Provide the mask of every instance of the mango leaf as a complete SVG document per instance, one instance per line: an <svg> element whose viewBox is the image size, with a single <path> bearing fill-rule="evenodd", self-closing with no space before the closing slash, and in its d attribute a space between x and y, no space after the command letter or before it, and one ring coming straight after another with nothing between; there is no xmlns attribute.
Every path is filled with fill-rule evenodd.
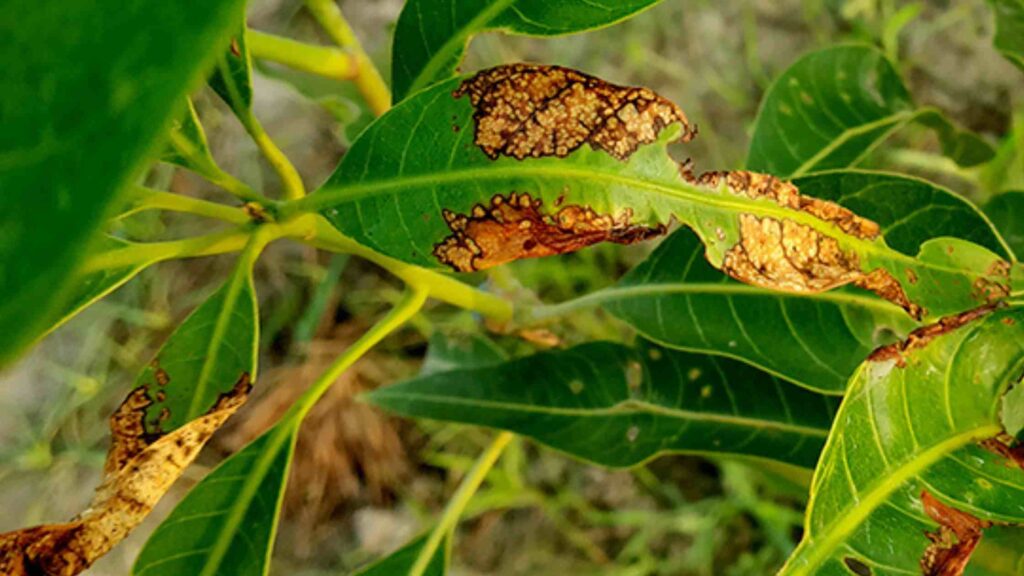
<svg viewBox="0 0 1024 576"><path fill-rule="evenodd" d="M689 229L681 229L663 242L646 260L623 277L617 285L589 296L599 298L612 314L630 324L646 338L672 348L721 355L740 360L809 389L826 394L842 394L853 371L872 350L905 335L917 325L903 310L886 302L846 289L811 295L783 294L731 280L709 265L703 258L703 246Z"/></svg>
<svg viewBox="0 0 1024 576"><path fill-rule="evenodd" d="M966 560L984 527L991 522L1024 522L1024 471L1004 455L1010 449L994 438L1003 432L999 422L1000 399L1010 385L1020 380L1024 363L1024 309L993 310L989 307L945 319L942 323L922 328L906 341L875 352L855 374L815 472L803 539L780 574L889 574L900 573L959 574L951 568Z"/></svg>
<svg viewBox="0 0 1024 576"><path fill-rule="evenodd" d="M996 32L994 40L995 47L1008 59L1024 71L1024 0L990 0L994 9Z"/></svg>
<svg viewBox="0 0 1024 576"><path fill-rule="evenodd" d="M847 290L800 296L777 293L727 279L703 260L700 242L689 230L681 230L662 243L648 259L620 280L617 286L586 297L599 299L610 312L632 325L646 337L667 346L734 357L803 386L825 393L842 393L851 374L872 349L906 335L916 324L897 307ZM980 211L959 196L923 180L867 171L835 171L802 178L795 182L806 195L838 203L878 223L889 245L906 253L915 253L925 241L946 235L972 241L1006 255L1004 244Z"/></svg>
<svg viewBox="0 0 1024 576"><path fill-rule="evenodd" d="M139 262L130 265L101 270L85 274L78 274L72 282L71 297L67 299L52 318L43 336L57 329L79 313L125 284L149 266L160 259L155 256L152 260ZM110 236L102 236L93 248L97 254L119 250L130 246L134 243Z"/></svg>
<svg viewBox="0 0 1024 576"><path fill-rule="evenodd" d="M231 38L228 49L221 53L213 73L209 79L209 85L229 106L238 118L245 124L250 116L253 98L251 56L246 43L246 28L243 24Z"/></svg>
<svg viewBox="0 0 1024 576"><path fill-rule="evenodd" d="M268 574L271 548L275 538L280 508L296 441L299 418L286 417L276 425L226 460L193 488L149 538L136 560L131 573L136 576L149 576L189 574L199 576L251 576Z"/></svg>
<svg viewBox="0 0 1024 576"><path fill-rule="evenodd" d="M604 341L558 351L546 352L494 366L432 374L374 390L364 397L372 403L402 415L480 425L513 431L561 451L609 467L631 466L668 452L716 452L775 459L805 467L814 466L837 402L830 398L798 389L738 362L643 345L639 350Z"/></svg>
<svg viewBox="0 0 1024 576"><path fill-rule="evenodd" d="M186 110L172 125L168 135L168 144L160 158L163 161L183 167L204 175L209 175L217 172L215 161L209 148L206 136L191 99L187 99L186 104Z"/></svg>
<svg viewBox="0 0 1024 576"><path fill-rule="evenodd" d="M445 372L459 368L474 368L488 366L500 363L508 359L506 353L485 335L477 333L450 334L440 331L435 331L430 337L426 355L420 372L421 376Z"/></svg>
<svg viewBox="0 0 1024 576"><path fill-rule="evenodd" d="M423 88L453 76L472 37L487 30L500 30L507 33L540 36L563 35L607 26L628 18L656 4L659 0L565 0L558 2L543 0L408 0L397 22L392 51L392 82L393 98L396 103Z"/></svg>
<svg viewBox="0 0 1024 576"><path fill-rule="evenodd" d="M993 198L985 205L984 210L995 226L1002 234L1016 258L1024 257L1024 191L1007 191Z"/></svg>
<svg viewBox="0 0 1024 576"><path fill-rule="evenodd" d="M647 90L616 86L565 68L521 64L496 67L465 80L456 79L425 90L396 106L364 132L322 189L290 206L292 210L321 209L338 230L379 251L412 264L470 272L518 259L567 253L601 241L632 243L664 234L673 220L693 228L705 244L707 261L736 279L767 288L811 294L851 283L872 290L917 317L935 317L968 309L1009 294L1008 265L987 249L956 238L936 238L923 243L916 258L894 249L879 235L880 227L832 203L800 195L797 188L766 175L746 172L710 173L697 177L668 157L667 143L694 137L681 109Z"/></svg>
<svg viewBox="0 0 1024 576"><path fill-rule="evenodd" d="M815 171L854 166L893 132L911 121L918 120L936 129L944 150L952 159L967 167L992 159L995 150L978 137L960 131L934 109L916 107L899 74L881 51L866 45L841 45L809 53L800 58L774 81L762 101L747 159L747 169L768 172L780 177L793 178Z"/></svg>
<svg viewBox="0 0 1024 576"><path fill-rule="evenodd" d="M244 6L241 0L210 2L198 0L159 5L139 0L128 0L112 11L87 0L70 0L43 6L31 0L14 0L5 4L5 13L19 16L6 22L0 59L4 72L4 88L0 97L0 120L5 136L0 149L0 284L0 365L7 363L45 329L53 311L70 296L66 284L117 193L139 173L182 99L211 61L210 48L226 40L229 26Z"/></svg>
<svg viewBox="0 0 1024 576"><path fill-rule="evenodd" d="M133 389L110 419L112 441L105 461L103 478L88 508L67 523L38 526L0 535L0 573L9 576L23 576L39 574L71 576L81 573L122 540L141 522L195 458L209 439L247 400L251 387L247 376L243 376L230 391L220 396L205 414L165 435L148 434L142 425L149 402L145 386Z"/></svg>
<svg viewBox="0 0 1024 576"><path fill-rule="evenodd" d="M413 567L418 558L420 551L428 538L429 533L413 540L398 550L386 557L356 572L353 576L392 576L402 574L408 574ZM438 548L422 575L427 576L444 576L447 571L447 564L446 551L448 544L447 537Z"/></svg>
<svg viewBox="0 0 1024 576"><path fill-rule="evenodd" d="M254 238L244 252L227 282L196 308L168 338L152 360L136 379L136 386L147 386L152 401L145 424L148 432L157 433L173 430L196 417L220 395L230 389L242 373L255 380L259 337L257 302L252 276L254 263L263 246L261 238Z"/></svg>

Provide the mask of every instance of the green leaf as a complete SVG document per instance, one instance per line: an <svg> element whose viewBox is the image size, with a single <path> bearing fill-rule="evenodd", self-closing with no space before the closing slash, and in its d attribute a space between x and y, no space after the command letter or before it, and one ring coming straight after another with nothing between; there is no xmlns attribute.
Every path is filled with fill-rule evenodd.
<svg viewBox="0 0 1024 576"><path fill-rule="evenodd" d="M413 93L453 76L472 37L487 30L500 30L506 33L539 36L563 35L607 26L628 18L656 4L659 0L563 0L555 3L545 0L408 0L397 22L393 46L392 81L393 98L396 103Z"/></svg>
<svg viewBox="0 0 1024 576"><path fill-rule="evenodd" d="M152 260L125 266L101 270L83 275L77 275L72 282L72 295L63 303L45 331L44 336L57 329L79 313L125 284L146 268L159 260L155 255ZM110 236L103 236L94 247L96 253L100 253L119 250L130 246L134 243Z"/></svg>
<svg viewBox="0 0 1024 576"><path fill-rule="evenodd" d="M985 205L984 210L994 225L1002 234L1013 253L1018 258L1024 256L1024 191L1007 191L993 198Z"/></svg>
<svg viewBox="0 0 1024 576"><path fill-rule="evenodd" d="M432 374L378 389L365 396L372 403L402 415L481 425L517 432L556 449L605 466L621 467L634 465L668 452L698 452L727 453L780 460L809 468L816 461L836 403L833 399L797 389L743 364L728 360L667 350L646 345L638 349L600 341L560 351L546 352L494 366Z"/></svg>
<svg viewBox="0 0 1024 576"><path fill-rule="evenodd" d="M216 164L208 145L206 135L190 98L186 102L186 109L183 115L173 122L168 137L168 145L159 159L194 171L200 174L207 175L216 171Z"/></svg>
<svg viewBox="0 0 1024 576"><path fill-rule="evenodd" d="M222 463L193 488L149 538L136 560L131 573L136 576L175 576L186 574L201 576L251 576L268 574L269 559L276 532L280 507L293 453L300 419L290 415Z"/></svg>
<svg viewBox="0 0 1024 576"><path fill-rule="evenodd" d="M177 428L203 413L221 394L230 390L243 375L255 382L259 337L257 302L252 275L254 263L263 245L255 238L243 253L227 282L197 307L169 337L152 360L136 379L136 386L147 386L152 403L147 409L146 427L149 433L166 432Z"/></svg>
<svg viewBox="0 0 1024 576"><path fill-rule="evenodd" d="M251 56L246 43L246 29L244 22L231 38L229 48L221 53L213 73L209 80L209 85L229 106L245 125L250 116L253 98Z"/></svg>
<svg viewBox="0 0 1024 576"><path fill-rule="evenodd" d="M415 539L388 556L356 572L353 576L393 576L408 573L414 565L422 548L429 536L429 533ZM446 550L449 546L446 538L435 552L433 557L423 573L423 576L445 576L447 569Z"/></svg>
<svg viewBox="0 0 1024 576"><path fill-rule="evenodd" d="M596 293L607 310L631 325L645 337L671 348L721 355L738 359L809 389L828 394L842 394L853 371L872 350L906 334L917 325L903 310L884 301L850 290L839 290L810 295L783 294L731 280L703 260L703 246L689 229L682 229L667 239L642 263L622 278L616 287Z"/></svg>
<svg viewBox="0 0 1024 576"><path fill-rule="evenodd" d="M420 372L421 376L445 372L459 368L475 368L488 366L500 363L508 359L507 354L488 337L477 333L470 333L448 334L441 331L436 331L430 337L426 355Z"/></svg>
<svg viewBox="0 0 1024 576"><path fill-rule="evenodd" d="M1024 71L1024 0L990 0L993 5L995 17L996 33L994 40L995 47L1008 59Z"/></svg>
<svg viewBox="0 0 1024 576"><path fill-rule="evenodd" d="M687 179L667 153L667 144L684 134L681 119L671 123L648 146L627 138L616 144L638 144L638 150L620 159L602 149L581 144L561 157L535 152L520 159L503 155L505 148L493 147L475 137L474 105L459 92L459 78L419 93L393 108L363 133L326 184L312 195L296 202L292 209L322 209L334 226L357 241L395 258L420 266L439 268L443 263L460 270L478 269L518 258L566 252L603 240L628 242L656 234L674 220L694 229L706 245L706 259L717 268L725 268L726 254L741 252L741 234L751 234L749 222L790 222L818 237L833 239L841 250L859 263L857 274L886 273L906 293L905 307L932 318L973 308L985 302L990 291L976 288L987 285L1005 293L1007 283L996 254L956 239L934 239L924 243L916 257L890 247L883 238L838 230L834 223L780 201L767 201L749 191ZM570 74L559 68L509 66L485 72L464 86L472 87L508 72L528 81L532 89L562 89L557 77ZM536 220L537 227L511 229L487 214L500 212L497 202L511 207L514 199L519 210L513 217ZM625 90L591 78L588 85L598 99ZM479 238L470 238L462 224L480 221ZM771 180L754 174L747 185L752 189ZM746 275L753 282L772 289L781 285ZM536 142L548 142L539 123L529 125L540 133ZM527 194L532 200L528 210L521 207ZM506 142L491 133L491 144ZM650 138L660 125L652 121ZM790 286L789 291L814 291ZM481 257L481 242L489 248ZM629 104L620 113L631 115ZM538 105L551 106L550 98Z"/></svg>
<svg viewBox="0 0 1024 576"><path fill-rule="evenodd" d="M624 277L617 286L587 297L599 299L607 309L649 338L667 346L734 357L803 386L825 393L841 393L854 370L871 350L907 334L916 324L896 307L849 289L809 295L782 294L729 280L703 260L700 241L688 230L681 230L662 243L648 259ZM878 223L889 245L906 253L915 253L929 239L946 236L973 241L1001 254L1008 253L1001 239L978 209L951 192L922 180L882 173L859 171L834 171L798 179L796 183L805 195L836 202Z"/></svg>
<svg viewBox="0 0 1024 576"><path fill-rule="evenodd" d="M860 368L853 379L815 472L803 539L781 574L845 574L844 565L868 565L884 573L919 573L921 559L930 542L924 532L936 530L938 524L922 511L921 497L925 490L940 502L986 521L1024 522L1024 472L999 455L979 447L977 443L1000 434L999 413L1001 398L1009 386L1020 379L1024 362L1024 309L1007 309L975 320L979 313L970 313L929 332L922 332L904 348L877 354Z"/></svg>
<svg viewBox="0 0 1024 576"><path fill-rule="evenodd" d="M0 150L0 273L0 365L9 361L46 328L54 310L71 295L66 284L117 193L140 172L179 104L210 62L210 48L225 41L228 29L243 7L242 0L211 2L195 0L158 4L136 0L119 3L115 11L87 0L48 1L12 0L3 6L8 17L0 57L4 73L4 88L0 94L0 121L5 135Z"/></svg>
<svg viewBox="0 0 1024 576"><path fill-rule="evenodd" d="M793 178L817 171L854 166L897 129L916 119L935 128L948 155L963 166L971 166L991 159L995 153L994 149L976 136L960 131L934 109L916 107L898 72L881 51L867 45L841 45L812 52L801 57L774 81L762 101L747 159L747 169L771 173L780 177Z"/></svg>

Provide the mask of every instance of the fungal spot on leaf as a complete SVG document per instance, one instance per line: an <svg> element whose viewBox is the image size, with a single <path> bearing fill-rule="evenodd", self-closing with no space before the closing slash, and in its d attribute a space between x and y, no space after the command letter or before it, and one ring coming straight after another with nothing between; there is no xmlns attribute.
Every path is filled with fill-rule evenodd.
<svg viewBox="0 0 1024 576"><path fill-rule="evenodd" d="M843 558L843 562L850 571L858 576L872 576L873 573L870 567L854 557L847 556Z"/></svg>
<svg viewBox="0 0 1024 576"><path fill-rule="evenodd" d="M992 523L981 520L970 514L947 506L936 499L928 491L923 491L921 497L924 510L940 526L937 531L925 533L931 543L925 551L920 561L922 572L925 576L960 576L966 567L974 550L982 536L984 529Z"/></svg>
<svg viewBox="0 0 1024 576"><path fill-rule="evenodd" d="M24 576L44 574L76 575L87 569L97 559L126 537L129 532L142 521L195 457L216 430L245 403L251 388L248 375L244 373L230 392L223 394L206 414L163 436L147 433L143 424L146 409L152 404L145 386L134 389L110 418L112 441L104 467L103 479L87 509L68 523L46 525L0 534L0 574L7 576Z"/></svg>
<svg viewBox="0 0 1024 576"><path fill-rule="evenodd" d="M570 381L568 385L571 392L576 395L580 394L584 389L585 385L581 380L575 379Z"/></svg>
<svg viewBox="0 0 1024 576"><path fill-rule="evenodd" d="M640 432L639 427L634 425L629 427L626 434L627 440L632 443L636 441Z"/></svg>
<svg viewBox="0 0 1024 576"><path fill-rule="evenodd" d="M631 361L626 364L625 372L626 382L630 391L635 392L639 390L643 382L643 367L639 362Z"/></svg>
<svg viewBox="0 0 1024 576"><path fill-rule="evenodd" d="M934 338L950 332L987 315L1000 307L1000 303L986 305L958 314L942 318L932 324L915 329L903 340L876 349L868 357L868 361L879 362L893 360L902 368L905 364L905 354L910 351L926 347Z"/></svg>
<svg viewBox="0 0 1024 576"><path fill-rule="evenodd" d="M499 66L482 71L464 82L452 95L457 98L467 95L475 109L475 143L493 160L502 155L517 158L552 156L565 157L587 142L593 149L600 149L620 160L625 160L642 145L653 142L664 127L677 123L683 126L682 141L692 140L696 133L679 107L645 88L619 86L580 72L561 67L518 63Z"/></svg>
<svg viewBox="0 0 1024 576"><path fill-rule="evenodd" d="M693 382L700 378L702 371L698 368L692 368L687 372L687 376L690 381Z"/></svg>
<svg viewBox="0 0 1024 576"><path fill-rule="evenodd" d="M630 244L665 234L667 227L662 225L652 227L631 225L632 211L627 208L618 215L598 214L592 208L576 205L563 206L554 215L541 213L542 201L527 194L518 194L514 192L506 196L498 195L492 196L489 207L477 203L466 216L443 210L442 215L452 233L434 247L433 254L440 262L459 272L477 271L520 259L541 257L569 253L600 242Z"/></svg>
<svg viewBox="0 0 1024 576"><path fill-rule="evenodd" d="M1024 445L1018 442L1008 435L1002 435L998 437L986 439L980 442L980 446L985 449L1007 459L1008 463L1016 466L1024 470Z"/></svg>
<svg viewBox="0 0 1024 576"><path fill-rule="evenodd" d="M994 302L1008 297L1010 293L1009 282L1010 268L1010 264L1003 260L996 260L986 271L986 275L976 279L972 287L972 295L980 301L987 302Z"/></svg>

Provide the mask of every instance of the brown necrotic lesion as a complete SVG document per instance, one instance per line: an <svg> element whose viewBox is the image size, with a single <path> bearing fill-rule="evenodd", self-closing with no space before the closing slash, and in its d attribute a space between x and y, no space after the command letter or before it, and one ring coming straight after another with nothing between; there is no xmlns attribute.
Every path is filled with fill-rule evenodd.
<svg viewBox="0 0 1024 576"><path fill-rule="evenodd" d="M494 195L488 205L477 204L466 214L457 214L445 209L442 213L451 233L434 247L433 254L441 262L459 272L478 271L519 259L540 257L568 253L601 242L631 244L664 234L667 228L663 224L651 227L631 224L632 212L628 207L616 215L599 213L589 207L577 205L567 205L550 214L543 212L543 202L527 194L513 193L506 195Z"/></svg>
<svg viewBox="0 0 1024 576"><path fill-rule="evenodd" d="M564 157L586 143L624 161L642 145L653 142L666 126L678 122L683 128L682 140L689 141L696 134L682 110L670 101L645 88L619 86L580 72L562 67L525 64L520 63L495 67L481 72L462 83L452 96L457 98L468 96L475 109L475 143L493 160L502 155L517 158L551 156Z"/></svg>

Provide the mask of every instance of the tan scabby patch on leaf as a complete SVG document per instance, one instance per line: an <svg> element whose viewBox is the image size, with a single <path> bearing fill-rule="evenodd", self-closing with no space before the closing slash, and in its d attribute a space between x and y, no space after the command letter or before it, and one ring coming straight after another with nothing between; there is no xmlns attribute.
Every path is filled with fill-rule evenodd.
<svg viewBox="0 0 1024 576"><path fill-rule="evenodd" d="M836 203L802 195L797 187L789 182L783 181L771 175L746 171L719 171L705 173L689 180L699 185L718 187L724 182L731 192L755 199L768 199L784 207L807 213L824 221L834 224L846 233L860 238L870 240L876 238L880 232L878 224L860 216Z"/></svg>
<svg viewBox="0 0 1024 576"><path fill-rule="evenodd" d="M453 95L456 99L468 94L475 111L475 142L492 160L502 155L518 158L552 156L564 157L586 143L624 161L642 145L653 142L661 130L670 124L679 123L683 128L682 141L692 140L696 133L679 107L645 88L618 86L589 75L563 67L524 64L520 63L495 67L480 72L460 85Z"/></svg>
<svg viewBox="0 0 1024 576"><path fill-rule="evenodd" d="M959 576L963 574L973 552L982 536L984 528L990 527L991 523L977 518L970 514L945 505L936 499L926 491L921 494L923 508L928 515L940 525L937 531L925 533L931 542L921 559L920 564L923 576Z"/></svg>
<svg viewBox="0 0 1024 576"><path fill-rule="evenodd" d="M88 509L68 523L33 527L0 535L0 574L7 576L25 576L48 575L72 576L83 571L120 541L149 514L153 507L194 459L204 444L245 401L251 388L248 373L242 375L232 390L222 395L206 414L165 435L159 437L145 433L144 422L146 408L152 403L144 386L133 390L111 418L112 443L104 468L104 477Z"/></svg>
<svg viewBox="0 0 1024 576"><path fill-rule="evenodd" d="M999 303L987 305L958 314L941 318L936 322L913 330L906 339L874 350L868 357L868 361L878 361L895 360L898 366L905 366L904 356L907 352L925 347L935 338L964 326L989 314L1000 307Z"/></svg>
<svg viewBox="0 0 1024 576"><path fill-rule="evenodd" d="M563 206L554 215L541 213L542 201L527 194L518 194L514 192L507 196L497 195L492 197L489 206L476 204L467 215L457 214L445 209L442 214L452 233L434 247L433 254L440 262L460 272L481 270L519 259L541 257L567 253L601 242L630 244L664 234L667 228L663 224L653 227L630 225L632 211L627 208L618 215L599 214L589 207L574 205Z"/></svg>

